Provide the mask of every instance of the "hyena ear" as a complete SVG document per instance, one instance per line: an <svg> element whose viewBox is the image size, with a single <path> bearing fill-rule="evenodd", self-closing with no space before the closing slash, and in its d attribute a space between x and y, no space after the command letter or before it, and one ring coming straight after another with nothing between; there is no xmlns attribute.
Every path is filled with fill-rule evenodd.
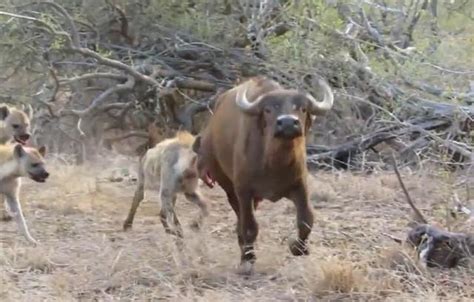
<svg viewBox="0 0 474 302"><path fill-rule="evenodd" d="M24 106L24 110L23 110L27 115L30 120L34 119L33 118L33 106L32 108L31 104L27 104L29 105Z"/></svg>
<svg viewBox="0 0 474 302"><path fill-rule="evenodd" d="M201 143L201 136L197 135L199 136L196 136L194 143L192 145L192 151L196 153L197 154L199 154L199 151Z"/></svg>
<svg viewBox="0 0 474 302"><path fill-rule="evenodd" d="M1 107L0 105L0 120L3 120L7 118L10 113L10 109L6 105L2 105Z"/></svg>
<svg viewBox="0 0 474 302"><path fill-rule="evenodd" d="M46 148L45 146L41 146L38 150L38 151L41 155L42 156L44 157L46 153Z"/></svg>
<svg viewBox="0 0 474 302"><path fill-rule="evenodd" d="M19 159L23 157L25 155L25 151L22 146L21 144L17 144L14 148L14 154L15 158Z"/></svg>

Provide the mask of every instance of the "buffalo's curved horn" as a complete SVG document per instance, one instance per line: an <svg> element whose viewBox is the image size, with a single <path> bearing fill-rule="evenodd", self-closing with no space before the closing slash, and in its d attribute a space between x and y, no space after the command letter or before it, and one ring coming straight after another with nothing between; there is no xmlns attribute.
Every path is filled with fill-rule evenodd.
<svg viewBox="0 0 474 302"><path fill-rule="evenodd" d="M308 109L311 114L318 115L324 114L332 108L334 102L334 98L332 90L326 82L320 79L318 82L324 91L324 97L322 102L318 102L312 95L308 94L307 93L307 97L309 101L309 109Z"/></svg>
<svg viewBox="0 0 474 302"><path fill-rule="evenodd" d="M261 102L263 98L263 95L259 96L254 102L249 102L246 95L247 91L246 87L243 91L241 90L238 91L236 97L236 103L239 108L245 113L254 115L255 114L259 114L261 110Z"/></svg>

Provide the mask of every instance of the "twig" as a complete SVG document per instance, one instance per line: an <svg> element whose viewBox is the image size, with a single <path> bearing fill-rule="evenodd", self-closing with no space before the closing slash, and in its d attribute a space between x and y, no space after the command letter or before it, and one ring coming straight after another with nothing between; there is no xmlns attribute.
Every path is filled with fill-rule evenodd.
<svg viewBox="0 0 474 302"><path fill-rule="evenodd" d="M105 2L111 6L114 10L116 10L119 15L119 20L121 24L120 33L121 35L127 39L128 44L133 45L135 40L134 36L130 34L129 27L129 23L126 15L124 9L122 9L119 5L115 3L115 1L106 0Z"/></svg>
<svg viewBox="0 0 474 302"><path fill-rule="evenodd" d="M390 234L382 232L381 234L391 239L400 244L404 243L403 242L403 240Z"/></svg>
<svg viewBox="0 0 474 302"><path fill-rule="evenodd" d="M110 143L110 144L119 141L132 137L148 138L148 133L144 131L141 131L133 130L131 131L130 131L121 135L110 138L105 138L104 141L106 141Z"/></svg>
<svg viewBox="0 0 474 302"><path fill-rule="evenodd" d="M54 102L56 99L57 94L59 90L59 86L60 86L56 72L51 66L49 69L49 72L54 82L54 87L52 95L49 101L47 102ZM49 109L51 114L51 110L48 106L48 111ZM52 113L51 115L53 115Z"/></svg>
<svg viewBox="0 0 474 302"><path fill-rule="evenodd" d="M22 15L7 12L1 11L0 10L0 15L12 17L14 18L26 20L35 22L42 26L51 34L61 36L67 39L67 41L71 42L71 38L69 34L63 31L57 31L53 29L50 25L43 21L33 17Z"/></svg>
<svg viewBox="0 0 474 302"><path fill-rule="evenodd" d="M76 127L78 131L81 138L84 138L86 136L83 130L82 129L82 120L83 120L81 116L78 120L77 125Z"/></svg>
<svg viewBox="0 0 474 302"><path fill-rule="evenodd" d="M80 47L80 42L78 32L75 24L72 18L66 10L60 5L54 2L47 1L43 2L39 2L35 4L41 5L50 6L52 7L62 15L65 17L67 23L70 28L71 32L71 36L72 45L75 47Z"/></svg>
<svg viewBox="0 0 474 302"><path fill-rule="evenodd" d="M421 222L425 224L428 224L427 220L424 217L414 204L405 186L400 174L399 170L398 170L396 161L395 157L392 152L392 164L396 175L401 187L410 206L415 213L416 217L419 221L417 222Z"/></svg>
<svg viewBox="0 0 474 302"><path fill-rule="evenodd" d="M71 84L78 81L95 79L98 78L107 78L117 80L125 80L126 76L118 74L112 73L102 73L98 72L100 73L92 73L84 74L80 76L71 78L64 79L60 79L59 82L62 84Z"/></svg>
<svg viewBox="0 0 474 302"><path fill-rule="evenodd" d="M67 115L69 114L76 115L82 118L83 117L90 114L105 101L108 97L114 93L118 93L124 91L130 90L134 87L135 83L135 78L130 76L127 81L123 84L118 84L109 88L103 92L93 100L91 104L86 109L80 110L65 110L61 111L61 115Z"/></svg>

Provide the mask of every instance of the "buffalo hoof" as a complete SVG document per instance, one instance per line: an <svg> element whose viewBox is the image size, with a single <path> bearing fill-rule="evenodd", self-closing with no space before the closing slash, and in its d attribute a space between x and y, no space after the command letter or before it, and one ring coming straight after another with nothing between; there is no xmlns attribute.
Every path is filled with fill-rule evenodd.
<svg viewBox="0 0 474 302"><path fill-rule="evenodd" d="M305 243L298 239L294 239L290 242L289 246L291 253L295 256L309 255L309 250L306 243Z"/></svg>
<svg viewBox="0 0 474 302"><path fill-rule="evenodd" d="M252 261L242 261L237 271L237 274L247 276L253 275L254 273L254 267L255 263Z"/></svg>

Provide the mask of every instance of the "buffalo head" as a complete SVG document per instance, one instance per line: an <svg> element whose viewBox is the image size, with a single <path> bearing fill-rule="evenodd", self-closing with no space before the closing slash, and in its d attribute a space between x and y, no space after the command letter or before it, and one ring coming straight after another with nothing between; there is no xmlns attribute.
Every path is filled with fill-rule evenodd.
<svg viewBox="0 0 474 302"><path fill-rule="evenodd" d="M322 102L318 102L313 96L307 93L292 89L288 90L284 89L274 90L258 96L254 102L250 102L247 98L247 89L243 89L238 92L236 98L236 102L239 108L246 114L257 116L262 116L262 121L266 134L280 139L291 140L304 135L311 123L311 119L310 115L319 115L323 114L331 109L333 105L333 93L327 84L321 80L320 83L324 91L324 98Z"/></svg>

